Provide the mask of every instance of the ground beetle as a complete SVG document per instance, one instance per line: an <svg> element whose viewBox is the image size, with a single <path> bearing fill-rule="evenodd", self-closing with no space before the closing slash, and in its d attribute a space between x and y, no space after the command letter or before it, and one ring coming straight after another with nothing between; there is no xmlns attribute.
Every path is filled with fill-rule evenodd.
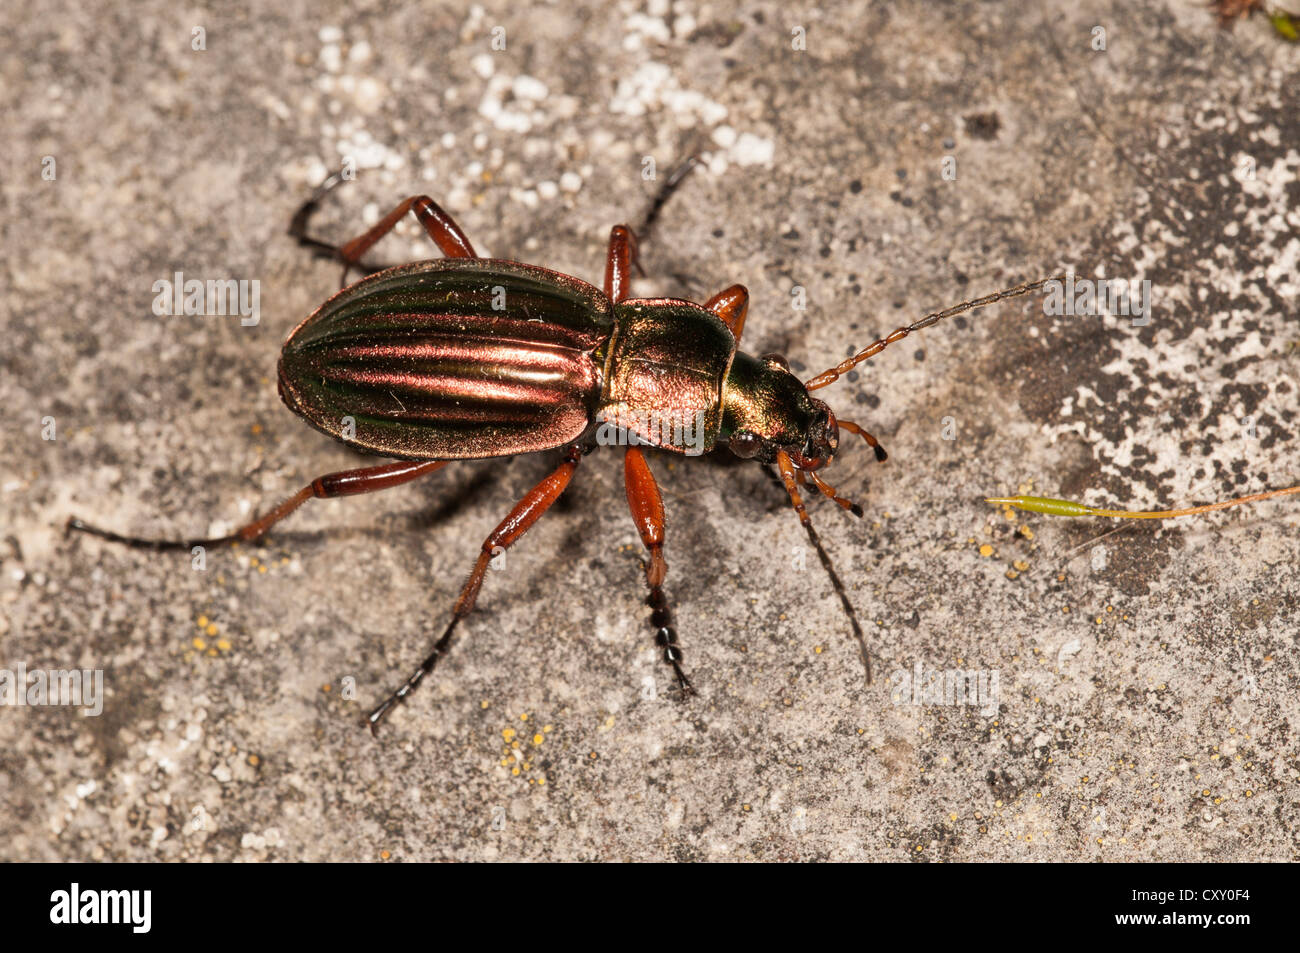
<svg viewBox="0 0 1300 953"><path fill-rule="evenodd" d="M701 305L674 298L632 298L629 278L638 258L636 236L625 224L611 229L603 291L577 278L513 261L479 258L458 225L429 196L410 197L363 234L339 248L307 235L307 222L325 195L343 179L336 173L317 190L294 218L289 232L303 245L344 263L343 288L292 331L283 347L278 370L279 393L289 408L326 434L359 449L401 461L323 475L266 514L225 537L168 541L122 536L71 517L67 526L116 542L159 550L256 540L306 501L386 490L430 473L454 461L563 448L562 462L523 498L487 538L441 636L415 674L368 715L371 730L430 673L449 648L456 626L474 607L491 558L517 541L561 495L602 426L615 425L634 436L625 450L625 487L633 519L649 557L645 567L654 636L684 695L691 690L665 593L664 509L658 486L636 441L688 456L724 446L740 457L773 466L844 607L870 676L870 655L848 596L811 524L799 488L809 485L859 517L862 509L839 495L818 473L834 459L841 429L861 437L883 462L887 454L873 436L854 422L839 419L811 393L908 335L952 315L1033 291L1053 278L1030 282L933 313L876 341L831 369L800 383L779 354L754 357L738 350L750 296L743 285L733 285ZM362 265L363 255L410 212L446 257L382 270ZM692 162L673 174L654 202L643 233ZM1070 515L1041 499L1015 498L1001 502ZM347 273L355 267L372 274L348 286Z"/></svg>

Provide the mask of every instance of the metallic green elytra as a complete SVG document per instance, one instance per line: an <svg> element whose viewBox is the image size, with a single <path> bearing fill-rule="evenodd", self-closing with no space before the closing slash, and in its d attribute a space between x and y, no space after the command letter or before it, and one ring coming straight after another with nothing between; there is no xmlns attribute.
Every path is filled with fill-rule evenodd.
<svg viewBox="0 0 1300 953"><path fill-rule="evenodd" d="M486 259L440 259L414 263L382 272L340 290L289 335L279 363L279 391L286 404L318 429L348 444L386 456L410 459L470 459L546 450L570 443L586 431L599 403L603 370L602 348L613 330L612 306L601 291L578 279L523 263Z"/></svg>

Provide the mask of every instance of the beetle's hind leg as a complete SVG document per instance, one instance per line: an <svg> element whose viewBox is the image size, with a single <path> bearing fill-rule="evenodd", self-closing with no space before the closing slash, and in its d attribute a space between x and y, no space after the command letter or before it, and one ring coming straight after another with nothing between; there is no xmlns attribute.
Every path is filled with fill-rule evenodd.
<svg viewBox="0 0 1300 953"><path fill-rule="evenodd" d="M634 445L628 447L625 456L625 483L628 502L635 524L649 555L645 568L649 595L646 601L652 611L650 622L655 631L656 644L663 650L663 660L673 667L683 698L694 691L680 664L683 657L667 600L662 587L666 576L666 564L663 554L664 530L664 509L660 491L640 448Z"/></svg>
<svg viewBox="0 0 1300 953"><path fill-rule="evenodd" d="M346 179L341 171L331 174L296 211L289 225L288 232L302 247L310 249L315 256L335 260L339 258L339 250L337 246L323 240L312 237L307 234L310 220L326 196Z"/></svg>
<svg viewBox="0 0 1300 953"><path fill-rule="evenodd" d="M110 541L138 548L158 550L190 549L197 546L209 547L238 542L252 542L264 535L272 526L287 517L308 500L314 498L332 498L373 492L404 484L445 466L448 461L401 462L336 472L319 477L271 511L226 536L202 539L158 540L123 535L88 524L75 516L68 519L65 529L81 531Z"/></svg>
<svg viewBox="0 0 1300 953"><path fill-rule="evenodd" d="M451 258L478 258L472 245L454 219L429 197L424 195L410 197L402 202L373 227L339 247L307 234L308 223L325 196L345 180L340 172L331 175L296 212L289 226L289 234L317 255L341 261L344 266L341 285L346 286L349 271L356 269L368 274L383 270L385 266L364 265L361 260L366 252L396 226L397 222L409 212L413 214L445 256Z"/></svg>
<svg viewBox="0 0 1300 953"><path fill-rule="evenodd" d="M367 264L360 262L347 262L343 255L342 247L308 234L309 222L326 196L346 180L342 172L335 172L330 175L297 210L290 222L288 233L301 246L310 250L314 257L343 262L345 266L343 274L344 285L349 269L355 269L366 275L384 270L391 266Z"/></svg>
<svg viewBox="0 0 1300 953"><path fill-rule="evenodd" d="M452 618L430 653L411 677L369 714L368 721L373 734L396 704L403 701L434 669L449 648L458 622L473 610L486 572L494 555L509 548L544 514L566 489L583 455L583 449L576 444L569 447L564 462L532 489L485 540L473 569L454 606Z"/></svg>

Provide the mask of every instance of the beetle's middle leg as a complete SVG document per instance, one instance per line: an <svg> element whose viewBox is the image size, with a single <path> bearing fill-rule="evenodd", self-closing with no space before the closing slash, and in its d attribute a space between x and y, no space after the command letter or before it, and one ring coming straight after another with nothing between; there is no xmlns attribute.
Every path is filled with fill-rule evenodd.
<svg viewBox="0 0 1300 953"><path fill-rule="evenodd" d="M583 455L583 449L576 444L569 447L564 462L532 489L485 540L470 576L454 605L452 619L429 655L410 678L369 714L368 721L373 734L395 704L404 700L433 670L449 649L457 623L473 610L486 572L494 555L509 548L533 526L566 489Z"/></svg>
<svg viewBox="0 0 1300 953"><path fill-rule="evenodd" d="M689 172L699 163L699 157L692 155L670 175L658 191L647 214L636 232L626 225L617 225L611 231L605 271L605 294L616 303L630 296L631 269L635 268L644 277L644 273L639 262L637 234L647 238L661 210Z"/></svg>
<svg viewBox="0 0 1300 953"><path fill-rule="evenodd" d="M631 269L637 263L638 251L636 236L627 225L616 225L611 230L607 253L604 286L605 293L615 304L630 297Z"/></svg>
<svg viewBox="0 0 1300 953"><path fill-rule="evenodd" d="M649 595L646 601L652 610L650 620L655 632L656 643L663 651L663 660L673 667L683 698L692 692L691 684L681 668L682 655L667 600L662 587L666 576L666 564L663 554L664 530L664 509L660 491L640 448L633 444L626 449L624 470L627 499L635 524L649 555L645 568Z"/></svg>

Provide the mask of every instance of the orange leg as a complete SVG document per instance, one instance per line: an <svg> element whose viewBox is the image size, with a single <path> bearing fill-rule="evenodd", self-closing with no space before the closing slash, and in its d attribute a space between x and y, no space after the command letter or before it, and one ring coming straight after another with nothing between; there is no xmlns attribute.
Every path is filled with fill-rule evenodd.
<svg viewBox="0 0 1300 953"><path fill-rule="evenodd" d="M251 542L261 537L274 525L288 516L308 500L314 498L332 498L373 492L404 484L445 466L449 461L401 462L331 473L318 478L271 511L226 536L207 539L157 540L125 536L90 525L75 517L69 519L66 526L101 538L135 547L159 550L189 549L195 546L209 547L238 541Z"/></svg>
<svg viewBox="0 0 1300 953"><path fill-rule="evenodd" d="M447 258L473 258L477 256L471 244L460 228L450 216L428 196L420 195L411 197L398 204L389 214L366 232L340 247L339 253L345 265L343 279L345 284L348 270L359 263L363 255L384 236L393 229L399 220L409 212L413 214Z"/></svg>
<svg viewBox="0 0 1300 953"><path fill-rule="evenodd" d="M664 532L664 507L658 486L639 446L629 446L625 455L625 482L627 498L634 522L649 555L645 568L649 595L646 602L652 608L651 623L656 632L656 644L663 649L663 660L672 666L683 696L691 692L691 686L681 667L682 656L672 618L662 586L666 576L666 564L663 554Z"/></svg>
<svg viewBox="0 0 1300 953"><path fill-rule="evenodd" d="M394 706L405 699L435 667L449 649L457 623L473 610L486 572L495 551L507 549L530 529L566 489L581 459L582 450L576 444L568 449L564 462L532 489L485 540L470 576L454 605L452 619L426 659L408 680L370 713L368 720L373 733Z"/></svg>
<svg viewBox="0 0 1300 953"><path fill-rule="evenodd" d="M715 295L706 302L705 308L717 314L731 330L737 342L741 339L749 301L749 295L745 285L735 284Z"/></svg>
<svg viewBox="0 0 1300 953"><path fill-rule="evenodd" d="M402 202L382 220L366 232L341 247L307 235L309 220L326 195L345 181L340 172L330 176L297 211L289 226L289 235L319 256L337 259L344 263L342 282L346 285L348 273L355 268L369 275L384 268L362 264L361 259L366 251L386 235L407 212L413 213L446 257L472 258L477 256L469 240L451 217L428 196L414 196Z"/></svg>
<svg viewBox="0 0 1300 953"><path fill-rule="evenodd" d="M635 233L626 225L617 225L611 231L606 264L604 288L606 295L616 303L630 297L630 280L632 267L644 276L638 258L637 233L644 238L649 235L664 205L699 161L696 156L691 156L671 173L657 192L646 216Z"/></svg>
<svg viewBox="0 0 1300 953"><path fill-rule="evenodd" d="M630 297L631 269L637 262L638 248L635 235L627 225L617 225L611 230L607 254L604 287L605 294L615 303Z"/></svg>
<svg viewBox="0 0 1300 953"><path fill-rule="evenodd" d="M876 458L880 462L884 462L888 457L887 453L874 436L856 423L840 418L837 422L839 428L861 436L872 449Z"/></svg>

